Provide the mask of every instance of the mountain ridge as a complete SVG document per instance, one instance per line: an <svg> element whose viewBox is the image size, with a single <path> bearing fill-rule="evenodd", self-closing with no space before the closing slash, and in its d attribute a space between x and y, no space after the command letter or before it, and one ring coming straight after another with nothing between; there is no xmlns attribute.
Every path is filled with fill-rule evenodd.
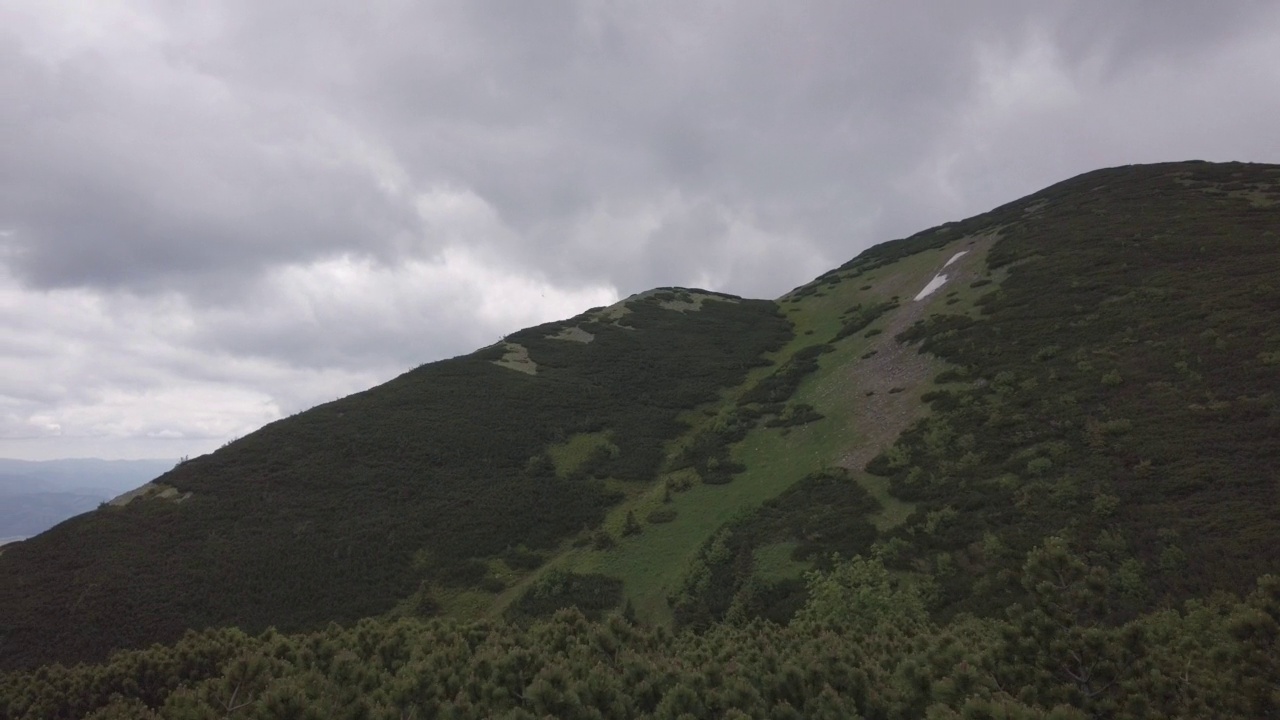
<svg viewBox="0 0 1280 720"><path fill-rule="evenodd" d="M871 555L923 583L939 616L994 612L1026 595L1012 575L1026 553L1055 531L1127 566L1140 580L1120 615L1222 589L1241 592L1274 563L1277 407L1271 392L1280 338L1266 321L1278 314L1280 167L1191 162L1094 170L977 216L877 246L771 302L690 289L658 288L566 320L526 328L474 353L420 367L380 386L279 421L215 453L183 463L157 480L191 496L180 504L156 498L89 513L0 554L0 668L101 658L112 649L175 639L186 629L222 625L301 631L372 615L530 618L570 603L595 613L626 605L647 622L707 628L737 613L785 622L807 596L804 572L833 568L831 556ZM945 268L949 277L929 295L918 296Z"/></svg>

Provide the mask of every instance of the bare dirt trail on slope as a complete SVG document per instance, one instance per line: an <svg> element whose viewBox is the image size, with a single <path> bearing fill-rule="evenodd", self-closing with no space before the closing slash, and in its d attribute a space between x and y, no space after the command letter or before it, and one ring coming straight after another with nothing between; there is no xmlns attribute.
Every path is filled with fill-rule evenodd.
<svg viewBox="0 0 1280 720"><path fill-rule="evenodd" d="M932 312L939 312L938 300L953 289L965 287L979 277L985 265L986 254L996 237L976 237L972 245L964 245L940 258L934 273L943 272L944 265L956 252L969 251L945 267L947 281L936 292L918 301L912 300L924 285L914 278L900 276L888 278L876 289L881 296L906 298L898 308L886 314L887 321L882 333L874 337L869 348L875 354L844 369L844 375L823 394L851 404L854 409L854 441L836 464L857 473L862 473L870 460L893 444L899 435L927 413L927 406L920 401L921 390L945 366L942 360L932 355L918 353L917 347L899 343L895 337Z"/></svg>
<svg viewBox="0 0 1280 720"><path fill-rule="evenodd" d="M870 357L840 369L840 375L818 391L816 399L846 405L853 409L847 450L834 461L861 477L864 485L879 488L878 496L884 491L888 481L865 475L865 464L889 446L914 422L925 415L928 408L919 399L922 389L945 365L938 357L919 354L916 347L899 344L894 337L931 312L938 312L950 290L964 287L982 275L987 251L996 238L991 237L973 237L973 244L961 243L948 253L941 253L931 273L922 280L917 273L890 275L873 284L875 294L882 299L893 297L906 298L899 307L885 314L881 333L869 339L868 350L877 351ZM499 595L491 605L488 615L496 616L552 568L573 568L572 562L562 562L563 554L536 570L529 573ZM882 531L902 522L913 509L912 505L894 500L873 520ZM948 281L933 294L919 301L912 300L931 278L943 271L945 262L962 250L969 251L944 268ZM889 393L892 388L903 388L903 392Z"/></svg>

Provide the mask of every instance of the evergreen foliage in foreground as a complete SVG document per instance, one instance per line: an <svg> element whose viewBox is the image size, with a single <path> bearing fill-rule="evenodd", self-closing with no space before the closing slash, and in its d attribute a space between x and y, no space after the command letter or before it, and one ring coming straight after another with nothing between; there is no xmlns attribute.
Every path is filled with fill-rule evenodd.
<svg viewBox="0 0 1280 720"><path fill-rule="evenodd" d="M173 645L120 653L104 664L68 668L58 665L0 677L0 719L61 718L203 720L217 718L571 718L1056 718L1263 718L1280 712L1280 578L1267 576L1246 599L1223 596L1113 625L1103 619L1116 582L1108 569L1074 554L1062 539L1053 538L1030 554L1020 573L1030 604L1011 607L1001 619L961 617L940 625L931 619L916 586L895 581L879 562L855 558L809 576L810 599L787 627L763 621L721 624L702 634L638 626L617 615L594 623L573 609L529 626L437 620L362 621L353 626L288 637L272 630L254 637L232 629L189 634Z"/></svg>

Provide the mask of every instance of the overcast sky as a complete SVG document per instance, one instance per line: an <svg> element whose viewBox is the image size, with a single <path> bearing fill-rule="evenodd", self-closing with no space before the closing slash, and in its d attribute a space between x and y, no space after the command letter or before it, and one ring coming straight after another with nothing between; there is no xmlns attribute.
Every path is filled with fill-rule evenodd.
<svg viewBox="0 0 1280 720"><path fill-rule="evenodd" d="M986 210L1083 171L1126 163L1192 159L1280 162L1280 2L907 2L594 1L0 0L0 457L174 457L201 454L282 416L378 383L423 362L471 351L519 327L568 316L656 285L699 286L748 296L775 297L877 243Z"/></svg>

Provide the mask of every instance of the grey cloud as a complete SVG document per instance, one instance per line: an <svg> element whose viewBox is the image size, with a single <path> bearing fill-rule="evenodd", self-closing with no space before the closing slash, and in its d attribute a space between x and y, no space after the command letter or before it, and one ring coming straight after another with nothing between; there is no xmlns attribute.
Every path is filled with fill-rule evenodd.
<svg viewBox="0 0 1280 720"><path fill-rule="evenodd" d="M1086 4L1061 4L1046 9L1043 25L1052 30L1054 39L1074 63L1094 58L1101 59L1110 70L1119 70L1136 63L1187 61L1228 41L1243 27L1274 14L1274 6L1264 0L1240 0L1222 3L1205 3L1194 0L1136 0L1131 2L1113 3L1103 12Z"/></svg>
<svg viewBox="0 0 1280 720"><path fill-rule="evenodd" d="M193 28L194 18L168 18L187 32L163 48L168 72L193 71L178 82L211 83L230 95L225 103L208 103L196 92L141 98L127 80L85 58L46 72L30 71L22 95L55 99L60 109L13 120L22 136L4 165L25 170L5 186L4 216L15 219L19 272L38 285L145 285L160 279L213 273L217 282L270 265L353 249L394 262L416 230L406 199L382 190L364 167L299 151L325 116L384 145L417 189L448 182L472 189L491 204L514 231L501 241L518 261L548 271L591 271L559 256L573 250L561 241L602 198L642 198L671 191L751 213L765 231L810 237L824 261L838 262L870 242L910 229L918 218L902 219L893 182L938 155L937 145L976 91L976 48L984 44L1017 46L1037 31L1056 44L1070 68L1098 61L1113 73L1154 58L1186 62L1268 10L1257 2L1206 11L1202 3L1119 3L1109 7L1003 2L973 4L771 3L685 3L634 5L588 2L510 2L381 4L225 2L210 29ZM847 227L878 213L883 215L851 249ZM619 287L636 283L622 268L599 268ZM751 283L739 292L776 292L779 286Z"/></svg>
<svg viewBox="0 0 1280 720"><path fill-rule="evenodd" d="M218 86L199 88L200 77L166 77L150 96L91 57L69 61L51 69L15 56L11 47L2 62L25 102L0 108L11 131L0 153L0 220L11 233L5 240L12 269L39 287L83 286L191 289L189 277L214 276L223 285L256 273L266 264L306 260L355 245L377 250L417 227L410 207L381 190L369 172L345 158L328 159L306 146L314 129L304 120L282 137L272 125L283 121L281 109L266 115L245 110L242 99L221 98Z"/></svg>

